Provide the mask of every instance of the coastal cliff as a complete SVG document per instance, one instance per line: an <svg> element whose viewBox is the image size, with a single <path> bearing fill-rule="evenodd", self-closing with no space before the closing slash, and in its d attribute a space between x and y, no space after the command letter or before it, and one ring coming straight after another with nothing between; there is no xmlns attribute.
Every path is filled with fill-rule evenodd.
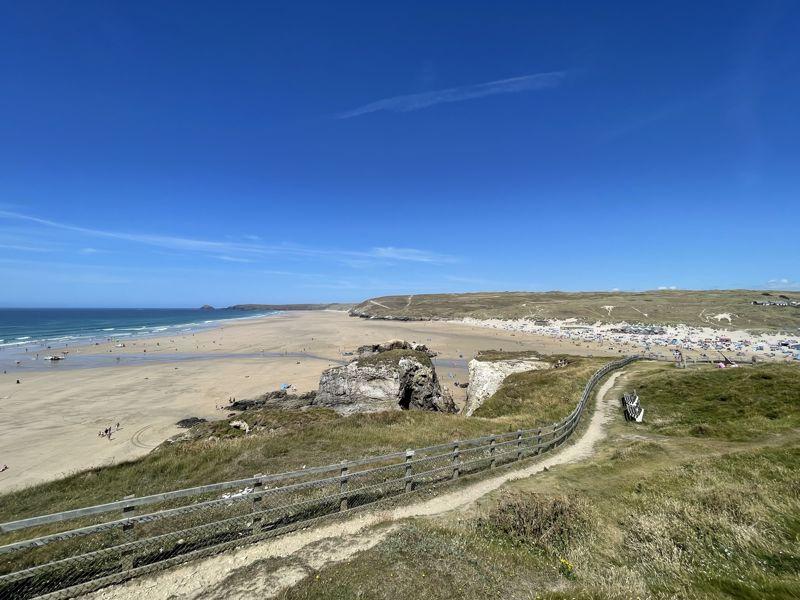
<svg viewBox="0 0 800 600"><path fill-rule="evenodd" d="M359 357L345 366L331 368L322 373L314 405L329 407L344 415L358 412L377 412L387 410L423 410L450 413L457 412L453 399L441 388L434 366L431 361L431 352L424 347L397 341L386 344L359 348Z"/></svg>
<svg viewBox="0 0 800 600"><path fill-rule="evenodd" d="M551 368L551 363L533 358L486 361L479 358L469 361L469 382L467 390L467 400L463 411L466 416L472 416L475 411L483 405L484 401L493 395L500 387L505 379L511 374L534 370Z"/></svg>

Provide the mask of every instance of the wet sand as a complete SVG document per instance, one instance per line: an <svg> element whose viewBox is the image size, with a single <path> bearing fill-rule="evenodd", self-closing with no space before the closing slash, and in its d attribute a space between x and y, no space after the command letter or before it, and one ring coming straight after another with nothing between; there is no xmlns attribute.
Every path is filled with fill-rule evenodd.
<svg viewBox="0 0 800 600"><path fill-rule="evenodd" d="M300 392L316 389L321 371L351 358L342 354L362 345L397 338L424 343L439 353L437 371L443 384L462 403L465 391L452 385L456 381L467 382L466 362L480 350L502 348L506 350L537 350L544 353L601 354L620 356L616 350L533 335L444 322L392 322L353 318L340 311L290 312L227 324L221 327L187 335L125 341L125 348L117 348L115 342L70 348L66 360L44 367L10 369L0 376L0 460L10 468L0 474L0 492L61 477L75 471L137 458L180 431L174 423L189 416L216 419L228 414L215 406L226 404L230 398L248 398L292 383ZM98 431L120 422L122 428L109 439L98 437Z"/></svg>

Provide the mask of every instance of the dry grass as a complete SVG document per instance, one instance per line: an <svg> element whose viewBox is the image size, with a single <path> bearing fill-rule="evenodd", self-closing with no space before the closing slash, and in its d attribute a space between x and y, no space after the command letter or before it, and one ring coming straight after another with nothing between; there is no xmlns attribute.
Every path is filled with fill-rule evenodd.
<svg viewBox="0 0 800 600"><path fill-rule="evenodd" d="M399 362L402 358L411 358L428 367L432 367L432 362L427 353L419 351L407 349L394 349L359 358L357 362L359 366L378 366L382 365L389 366L397 366Z"/></svg>
<svg viewBox="0 0 800 600"><path fill-rule="evenodd" d="M574 318L586 322L621 322L652 324L685 324L698 326L723 327L757 330L784 330L796 333L800 323L800 307L752 306L754 300L783 300L782 296L794 300L800 300L800 292L768 292L749 290L709 290L705 291L661 290L634 293L618 292L484 292L480 293L416 295L408 302L408 296L387 296L365 301L355 307L351 313L380 318L432 319L473 318L529 319ZM732 322L714 320L713 315L731 313ZM614 306L610 316L605 306Z"/></svg>
<svg viewBox="0 0 800 600"><path fill-rule="evenodd" d="M416 523L407 526L370 551L342 565L327 568L284 594L284 598L412 598L700 598L795 598L800 585L800 504L797 485L800 450L793 448L744 452L681 464L643 477L636 475L604 485L596 466L576 470L560 483L574 489L567 496L518 492L504 494L474 522ZM606 461L601 470L620 469L620 464Z"/></svg>
<svg viewBox="0 0 800 600"><path fill-rule="evenodd" d="M324 569L285 594L285 598L398 598L530 598L565 599L582 598L797 599L800 588L800 454L796 429L784 428L778 439L770 419L746 418L773 404L757 393L744 418L723 403L703 399L719 385L716 373L642 368L643 376L675 383L674 411L703 404L707 412L703 417L725 428L741 423L749 442L729 441L739 436L650 438L644 426L636 434L629 423L612 426L619 434L600 459L590 463L560 467L531 480L518 481L483 503L476 517L414 522L351 562ZM740 392L778 379L791 386L795 372L788 365L745 373L731 371L726 387L737 387ZM797 387L779 396L781 411L796 406Z"/></svg>
<svg viewBox="0 0 800 600"><path fill-rule="evenodd" d="M337 463L344 459L355 459L494 433L534 427L538 423L548 423L564 417L573 409L586 382L593 372L607 361L587 361L582 368L559 370L558 389L563 391L555 403L533 402L526 406L516 405L508 415L497 407L488 417L470 417L423 411L389 411L380 413L339 416L333 410L321 408L301 411L267 409L246 411L231 419L201 424L191 429L186 441L165 444L140 459L111 466L92 469L55 481L13 492L0 497L0 522L120 499L132 493L139 496L221 481L250 477L257 473L277 473L312 466ZM235 419L244 419L251 427L251 434L247 435L229 425ZM557 389L544 387L535 392L542 398Z"/></svg>
<svg viewBox="0 0 800 600"><path fill-rule="evenodd" d="M520 419L525 415L535 415L536 425L542 425L556 422L573 409L584 388L586 382L596 370L609 361L601 358L571 357L567 366L559 369L536 370L512 374L504 382L495 394L486 400L482 406L475 412L475 417L492 418L503 422Z"/></svg>
<svg viewBox="0 0 800 600"><path fill-rule="evenodd" d="M491 350L486 350L478 353L475 359L484 362L491 362L507 360L523 360L527 359L538 360L547 360L555 362L560 357L556 356L550 356L546 357L535 351L513 351Z"/></svg>

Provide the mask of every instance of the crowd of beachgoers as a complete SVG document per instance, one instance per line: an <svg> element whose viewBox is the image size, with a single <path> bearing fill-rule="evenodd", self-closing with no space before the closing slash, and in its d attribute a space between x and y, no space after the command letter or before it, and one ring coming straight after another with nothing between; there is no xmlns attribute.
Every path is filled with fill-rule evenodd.
<svg viewBox="0 0 800 600"><path fill-rule="evenodd" d="M707 327L694 327L686 325L646 325L625 323L582 323L575 319L537 321L527 320L477 319L468 317L458 321L470 325L516 332L524 332L576 343L596 344L610 350L635 349L640 352L670 356L677 350L689 356L717 360L724 356L731 359L751 359L755 357L772 360L800 360L800 334L793 336L775 333L754 333L741 330L724 330Z"/></svg>

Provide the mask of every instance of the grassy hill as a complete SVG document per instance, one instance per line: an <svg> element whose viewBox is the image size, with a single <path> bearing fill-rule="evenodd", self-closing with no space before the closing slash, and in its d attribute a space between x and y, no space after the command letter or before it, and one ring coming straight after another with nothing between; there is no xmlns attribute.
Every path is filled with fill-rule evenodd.
<svg viewBox="0 0 800 600"><path fill-rule="evenodd" d="M458 511L435 520L423 519L404 524L375 547L341 564L323 568L280 597L295 600L316 598L425 599L519 598L547 600L660 598L723 599L797 599L800 582L800 438L797 418L798 368L783 364L714 371L708 367L686 370L641 362L614 392L637 387L646 411L645 424L626 423L618 410L610 427L610 437L594 460L554 468L535 477L508 484L469 512ZM712 430L694 426L712 423Z"/></svg>
<svg viewBox="0 0 800 600"><path fill-rule="evenodd" d="M387 296L367 300L355 306L351 312L355 316L417 320L450 319L465 317L511 319L562 319L573 318L587 322L621 322L652 324L678 324L769 331L782 330L797 332L800 327L800 306L754 305L753 302L800 302L800 292L789 292L738 290L689 291L679 290L660 290L643 292L493 292L454 294L432 294L408 296ZM730 315L730 321L720 316Z"/></svg>

